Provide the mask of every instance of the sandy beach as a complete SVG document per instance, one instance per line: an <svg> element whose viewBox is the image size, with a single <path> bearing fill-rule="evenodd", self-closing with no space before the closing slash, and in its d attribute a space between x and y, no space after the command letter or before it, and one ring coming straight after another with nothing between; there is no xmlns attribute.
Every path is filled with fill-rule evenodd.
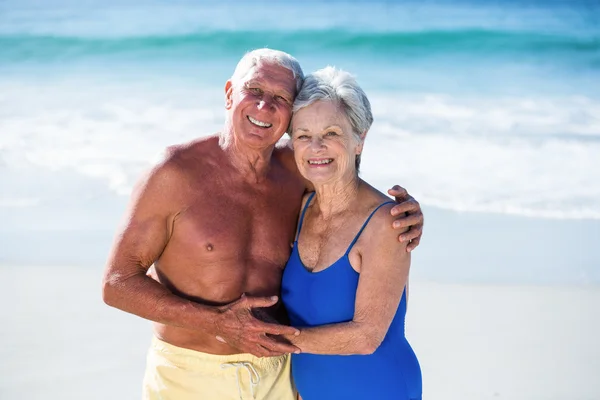
<svg viewBox="0 0 600 400"><path fill-rule="evenodd" d="M459 285L414 283L407 326L407 334L421 360L424 380L424 399L466 399L470 400L499 399L521 400L566 399L600 399L600 346L597 341L600 336L600 294L599 288L514 286L500 285Z"/></svg>
<svg viewBox="0 0 600 400"><path fill-rule="evenodd" d="M600 346L597 341L600 336L600 289L595 286L543 286L435 283L413 280L410 289L407 335L421 361L424 383L424 399L441 400L477 400L498 399L521 400L597 400L600 396ZM103 305L100 294L101 267L18 267L2 266L0 270L0 280L6 284L0 294L2 327L0 339L4 345L0 351L0 399L139 399L145 354L151 336L150 323Z"/></svg>

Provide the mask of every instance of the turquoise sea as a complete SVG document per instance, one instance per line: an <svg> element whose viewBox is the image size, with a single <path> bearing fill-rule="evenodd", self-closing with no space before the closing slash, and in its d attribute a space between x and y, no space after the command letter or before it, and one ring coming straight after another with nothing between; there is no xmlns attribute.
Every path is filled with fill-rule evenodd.
<svg viewBox="0 0 600 400"><path fill-rule="evenodd" d="M383 189L397 182L405 186L433 216L438 212L450 217L430 219L432 230L457 214L476 219L485 214L507 231L526 220L543 233L545 224L585 233L577 243L600 231L600 3L594 0L516 1L441 0L437 1L266 1L51 0L0 0L0 220L0 264L101 263L134 181L165 146L218 131L223 123L223 87L241 56L248 50L264 46L288 51L298 58L307 72L332 64L356 74L371 99L376 120L367 140L362 176ZM596 258L587 258L574 280L600 280ZM434 235L429 242L444 242ZM64 251L65 246L82 250Z"/></svg>

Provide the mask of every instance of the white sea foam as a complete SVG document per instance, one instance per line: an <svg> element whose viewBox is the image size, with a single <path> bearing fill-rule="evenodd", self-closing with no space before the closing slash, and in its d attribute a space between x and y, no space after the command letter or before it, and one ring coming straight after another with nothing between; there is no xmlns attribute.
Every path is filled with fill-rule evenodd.
<svg viewBox="0 0 600 400"><path fill-rule="evenodd" d="M376 120L366 146L363 171L366 176L392 183L400 174L401 180L423 203L461 211L482 211L556 218L600 218L600 103L587 98L530 98L474 99L443 96L374 96L373 106Z"/></svg>
<svg viewBox="0 0 600 400"><path fill-rule="evenodd" d="M561 98L475 98L421 94L396 96L374 93L371 97L376 121L368 137L363 160L363 177L379 185L402 184L424 204L462 211L492 212L556 218L600 218L600 102L585 97ZM68 83L40 84L0 83L0 133L0 179L3 189L0 199L0 206L6 208L37 206L57 201L62 193L76 193L81 179L65 180L66 176L87 178L120 196L127 195L140 174L166 146L218 131L223 121L222 88L147 87L123 83L108 87L100 85L86 87L84 91ZM41 171L46 181L45 185L38 182ZM53 175L62 179L52 184Z"/></svg>

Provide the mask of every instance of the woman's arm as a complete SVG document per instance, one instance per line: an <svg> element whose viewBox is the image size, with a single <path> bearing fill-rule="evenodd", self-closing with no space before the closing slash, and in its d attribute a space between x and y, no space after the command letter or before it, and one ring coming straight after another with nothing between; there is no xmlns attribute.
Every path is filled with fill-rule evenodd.
<svg viewBox="0 0 600 400"><path fill-rule="evenodd" d="M388 205L377 211L360 238L360 253L361 257L360 274L355 303L355 313L352 321L302 329L299 336L285 336L304 353L349 355L354 354L371 354L377 349L383 340L396 313L408 276L410 264L410 253L406 251L406 243L398 245L397 232L392 226L393 217L389 213L393 205Z"/></svg>

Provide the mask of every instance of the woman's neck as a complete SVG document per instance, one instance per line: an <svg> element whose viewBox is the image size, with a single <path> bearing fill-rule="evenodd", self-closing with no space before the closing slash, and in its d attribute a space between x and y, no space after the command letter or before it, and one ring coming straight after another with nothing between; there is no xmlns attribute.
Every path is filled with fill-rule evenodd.
<svg viewBox="0 0 600 400"><path fill-rule="evenodd" d="M356 198L362 181L355 175L346 179L342 179L330 184L315 185L316 198L315 203L323 219L327 220L349 209L351 205Z"/></svg>

